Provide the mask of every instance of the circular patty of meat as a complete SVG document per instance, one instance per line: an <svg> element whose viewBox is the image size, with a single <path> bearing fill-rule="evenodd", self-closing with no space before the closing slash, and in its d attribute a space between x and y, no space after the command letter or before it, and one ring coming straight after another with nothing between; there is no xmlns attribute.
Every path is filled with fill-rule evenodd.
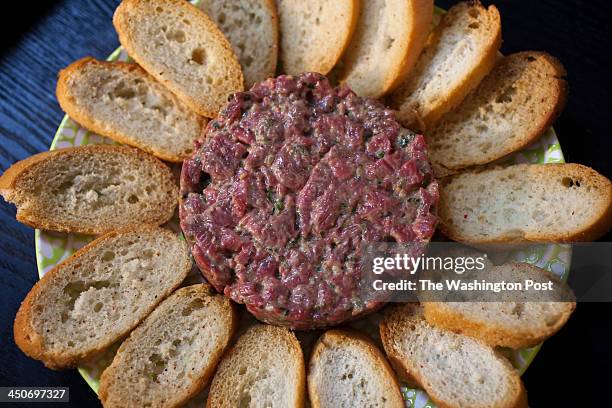
<svg viewBox="0 0 612 408"><path fill-rule="evenodd" d="M434 209L438 200L438 186L428 162L423 138L400 127L392 112L373 99L359 97L346 87L332 87L325 77L312 72L297 76L282 76L257 84L249 91L234 94L218 117L209 122L192 158L184 162L181 179L182 199L180 209L181 227L191 246L194 257L205 278L219 291L247 307L259 320L300 329L308 329L334 325L381 306L379 302L360 298L361 271L359 266L361 243L391 241L400 243L425 242L431 238L436 224Z"/></svg>

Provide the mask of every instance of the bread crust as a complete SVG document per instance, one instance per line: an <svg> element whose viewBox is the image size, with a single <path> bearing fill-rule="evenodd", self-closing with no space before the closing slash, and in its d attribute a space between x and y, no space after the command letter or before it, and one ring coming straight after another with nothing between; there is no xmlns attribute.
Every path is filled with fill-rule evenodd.
<svg viewBox="0 0 612 408"><path fill-rule="evenodd" d="M333 28L335 35L333 38L326 38L327 42L331 41L335 44L331 49L321 50L320 54L300 66L288 54L287 50L289 47L283 44L283 35L280 36L280 49L279 58L283 72L292 75L297 75L306 71L317 72L326 76L336 64L348 46L358 21L361 0L335 0L335 5L342 8L347 14L346 18L337 20ZM279 18L281 35L283 29L283 8L286 3L288 8L296 1L291 0L287 1L277 0L280 4L277 10ZM308 26L307 29L313 29L316 27Z"/></svg>
<svg viewBox="0 0 612 408"><path fill-rule="evenodd" d="M306 384L306 372L304 360L300 343L292 332L285 328L264 324L258 324L251 327L237 339L236 343L227 350L221 362L211 385L208 400L207 398L206 408L218 408L219 401L224 402L224 407L230 404L224 401L225 395L217 393L225 391L218 388L216 377L223 368L223 362L233 358L242 351L241 339L247 336L251 337L253 331L262 331L271 332L271 336L282 337L281 341L288 341L291 345L293 353L291 357L298 367L297 378L298 389L294 390L296 395L295 404L286 408L302 408L305 406Z"/></svg>
<svg viewBox="0 0 612 408"><path fill-rule="evenodd" d="M539 344L556 333L564 326L575 309L576 301L554 302L563 305L564 309L560 318L551 325L538 332L533 330L518 330L484 319L472 318L455 309L446 302L422 302L423 314L427 322L434 326L460 334L466 335L477 339L493 347L508 347L514 349L533 347ZM563 284L557 276L548 271L526 263L510 263L503 266L520 270L527 277L529 273L536 273L544 275L547 280L553 281L557 285Z"/></svg>
<svg viewBox="0 0 612 408"><path fill-rule="evenodd" d="M489 326L486 322L470 319L458 312L446 307L444 303L427 302L423 303L425 319L431 324L438 327L478 339L492 347L498 346L511 348L516 350L524 348L534 347L553 335L564 326L575 308L575 303L568 302L568 308L563 312L563 317L547 330L540 333L518 333L511 330L507 330L502 326Z"/></svg>
<svg viewBox="0 0 612 408"><path fill-rule="evenodd" d="M409 34L407 44L400 62L395 71L390 74L388 79L389 83L379 97L383 96L396 89L406 78L412 68L416 63L420 54L424 47L428 37L433 17L433 2L429 0L414 0L409 3L409 7L407 15L407 19L413 21L414 26Z"/></svg>
<svg viewBox="0 0 612 408"><path fill-rule="evenodd" d="M393 61L384 64L383 67L386 71L379 87L375 91L363 93L357 82L363 83L368 80L363 78L352 80L354 64L360 60L359 56L355 54L358 48L350 43L343 58L343 65L340 69L339 80L346 83L361 96L367 96L375 98L379 98L391 92L403 82L416 62L427 40L433 16L433 2L429 0L400 0L406 5L400 9L394 9L394 13L401 13L397 18L405 23L411 29L399 38L394 38L394 43L402 44L402 48ZM373 64L380 64L380 59L375 56L368 56L367 58ZM357 20L357 30L360 25L370 24L373 22L362 22ZM355 36L351 41L356 41Z"/></svg>
<svg viewBox="0 0 612 408"><path fill-rule="evenodd" d="M211 364L206 367L205 371L198 373L192 373L191 377L193 381L192 385L176 400L171 404L165 405L165 408L180 407L194 397L206 387L214 373L217 366L230 340L233 336L237 328L238 319L234 305L229 299L221 295L215 294L213 289L207 284L195 284L177 290L171 297L178 296L190 298L191 292L196 292L198 297L210 297L211 302L221 302L226 309L227 313L225 319L231 323L227 330L227 340L225 347L217 349L211 360ZM119 407L107 401L111 392L110 388L114 371L121 369L120 362L120 358L121 354L129 352L128 348L134 343L138 344L142 339L139 337L146 328L149 319L152 319L158 316L151 314L141 322L139 326L131 332L129 336L122 344L119 348L113 361L110 366L105 369L100 378L99 398L105 407ZM169 387L168 392L174 392ZM163 308L163 303L158 306ZM170 310L164 310L166 313Z"/></svg>
<svg viewBox="0 0 612 408"><path fill-rule="evenodd" d="M498 51L502 43L501 30L501 19L498 9L492 4L486 10L478 0L458 4L452 8L443 16L441 21L430 35L422 55L437 47L445 30L454 22L450 19L454 17L453 8L458 13L464 9L477 8L488 15L494 25L493 33L483 47L478 60L473 63L473 69L457 83L456 87L448 90L446 94L442 95L430 109L424 112L407 110L401 106L405 98L411 96L406 92L410 91L400 86L390 97L392 105L399 109L397 116L399 121L406 127L416 131L425 132L447 112L458 106L463 100L482 80L492 69L498 61ZM406 79L410 82L410 73Z"/></svg>
<svg viewBox="0 0 612 408"><path fill-rule="evenodd" d="M539 60L545 63L551 74L541 93L546 93L542 100L551 105L542 115L535 117L529 122L528 131L521 130L521 137L516 139L514 143L501 147L497 146L495 150L477 156L473 156L468 159L463 156L454 163L443 162L438 156L434 147L430 148L430 157L433 165L439 169L437 173L444 175L455 173L471 167L484 165L504 158L520 150L534 142L551 127L563 110L567 101L568 85L565 79L566 71L558 59L544 52L526 51L503 57L491 73L480 85L487 85L487 81L491 81L506 73L515 69L524 60L532 61ZM433 134L439 126L443 125L448 116L444 116L431 130ZM481 88L477 87L472 95L476 95ZM460 111L462 105L459 105L457 111L450 112L450 114ZM431 143L431 136L427 141Z"/></svg>
<svg viewBox="0 0 612 408"><path fill-rule="evenodd" d="M205 117L214 118L221 107L209 97L206 101L194 97L185 92L185 87L165 77L164 72L160 72L155 63L134 43L129 22L131 14L139 11L139 7L150 7L150 1L144 0L123 0L114 13L113 22L121 44L132 58L156 79L168 88L196 112ZM228 40L212 20L201 10L186 1L180 0L164 0L163 4L170 7L179 8L185 13L201 21L231 63L231 65L224 67L232 85L232 92L242 91L244 86L244 80L240 64Z"/></svg>
<svg viewBox="0 0 612 408"><path fill-rule="evenodd" d="M475 246L494 250L501 245L510 243L523 244L543 242L569 243L594 241L603 235L612 228L612 184L609 179L586 166L572 163L556 163L558 164L528 165L536 174L542 174L544 179L549 179L553 173L571 170L573 176L578 175L584 178L604 192L600 200L604 203L598 217L591 220L590 224L586 226L581 230L557 234L551 233L524 232L520 237L515 234L503 234L485 239L478 237L466 236L449 224L448 206L445 204L444 193L445 186L452 182L456 175L443 179L441 185L441 199L439 209L440 222L439 229L443 234L454 241L463 242ZM480 169L473 172L477 173L488 169Z"/></svg>
<svg viewBox="0 0 612 408"><path fill-rule="evenodd" d="M239 45L232 43L229 32L224 28L222 23L219 19L219 10L238 4L241 8L245 5L256 13L255 9L264 9L268 16L262 23L270 30L270 36L264 36L268 41L267 45L258 48L255 58L266 62L262 64L261 70L254 70L243 66L243 72L245 83L245 88L248 89L256 83L275 76L278 61L279 39L279 20L276 5L274 0L250 0L246 1L240 0L233 0L222 2L215 0L203 0L197 7L204 10L218 24L232 45L235 51ZM239 36L247 41L241 45L247 48L251 47L247 35L253 33L248 30L244 31L239 29L234 28L235 31L240 31ZM240 51L235 52L239 58L239 62L243 62L240 57ZM259 30L259 37L264 38L262 30Z"/></svg>
<svg viewBox="0 0 612 408"><path fill-rule="evenodd" d="M381 371L383 376L390 380L388 391L389 401L389 407L395 406L399 408L404 407L404 401L400 391L400 385L394 372L382 353L368 337L356 331L343 329L333 329L324 333L316 342L311 353L309 364L308 387L308 394L312 408L320 408L324 406L321 403L315 381L312 377L313 369L325 349L332 346L332 343L337 344L343 344L349 347L351 342L357 342L364 346L367 352L378 365L371 370Z"/></svg>
<svg viewBox="0 0 612 408"><path fill-rule="evenodd" d="M561 62L556 58L549 54L542 52L527 51L514 54L508 57L528 59L535 58L541 58L547 62L554 70L554 79L553 94L549 98L556 101L547 114L539 120L539 126L535 128L521 140L509 147L506 151L502 152L496 157L488 157L486 163L505 157L512 153L518 151L532 143L540 137L544 132L550 128L562 112L566 105L569 91L569 86L565 78L567 73ZM484 163L474 163L478 165Z"/></svg>
<svg viewBox="0 0 612 408"><path fill-rule="evenodd" d="M278 67L279 55L280 41L279 14L274 0L263 0L262 2L270 14L273 22L273 58L271 58L269 62L268 73L268 77L274 77L276 73L277 65ZM248 85L250 84L245 84L245 89Z"/></svg>
<svg viewBox="0 0 612 408"><path fill-rule="evenodd" d="M132 155L136 161L149 163L156 168L168 181L167 188L174 193L175 200L171 203L166 203L165 208L159 208L158 214L142 219L133 221L135 225L143 223L160 225L170 220L178 203L178 187L174 184L171 171L167 166L154 157L140 150L131 147L107 145L101 144L66 148L43 152L34 155L16 163L0 176L0 193L7 201L16 203L18 211L15 218L22 223L33 228L63 232L71 232L95 235L111 231L117 227L116 225L82 225L76 226L64 220L45 220L27 211L20 211L19 202L23 197L19 187L20 182L27 179L36 170L36 166L47 160L65 158L92 153L101 155L118 153Z"/></svg>
<svg viewBox="0 0 612 408"><path fill-rule="evenodd" d="M54 151L49 151L38 153L15 163L4 172L0 177L0 194L6 199L10 201L19 178L25 170L57 154L63 150L52 150Z"/></svg>
<svg viewBox="0 0 612 408"><path fill-rule="evenodd" d="M36 308L39 298L43 297L48 286L52 284L57 275L62 274L64 266L77 262L85 255L95 250L104 243L126 233L137 231L163 233L174 239L174 233L156 226L146 224L136 227L130 227L112 231L96 239L77 251L70 257L61 262L43 276L33 287L27 295L17 312L13 327L14 340L17 345L24 353L34 359L42 361L46 367L55 370L74 368L81 362L93 358L101 353L114 343L129 333L134 327L128 327L115 337L107 339L96 347L89 350L83 350L79 353L73 354L56 354L45 350L43 338L33 325L32 318L36 312ZM184 263L181 271L185 277L191 268L191 259L187 256L188 250L185 242L181 241L184 253L186 254ZM180 279L174 287L158 299L157 303L150 305L149 312L153 310L162 299L180 285Z"/></svg>
<svg viewBox="0 0 612 408"><path fill-rule="evenodd" d="M111 70L115 69L128 73L136 73L147 80L158 82L137 64L117 61L113 62L105 61L99 61L91 57L85 57L76 61L60 71L58 75L58 80L56 90L56 96L63 111L67 113L69 117L77 122L84 127L100 135L108 137L120 143L136 147L161 159L170 162L181 163L186 157L151 146L143 141L110 129L105 128L97 123L96 119L86 113L84 110L80 109L71 96L71 91L68 81L72 75L79 75L81 69L88 65L96 65L105 67ZM198 115L199 125L201 129L208 121ZM174 94L168 91L166 94L178 104L178 100Z"/></svg>
<svg viewBox="0 0 612 408"><path fill-rule="evenodd" d="M410 324L410 317L420 305L413 303L395 307L388 311L385 316L380 325L380 334L385 351L394 369L402 376L410 381L413 381L426 391L431 400L440 408L462 408L464 407L455 406L441 398L435 390L428 387L425 379L410 370L401 355L394 347L394 339L402 336L402 333L396 332L390 323L391 320L400 320L400 324L406 326ZM514 398L510 401L505 401L504 405L490 407L495 408L528 408L527 394L524 386L519 376L517 375L513 377L515 381L514 387L516 392ZM504 357L498 356L508 370L513 371L514 369Z"/></svg>

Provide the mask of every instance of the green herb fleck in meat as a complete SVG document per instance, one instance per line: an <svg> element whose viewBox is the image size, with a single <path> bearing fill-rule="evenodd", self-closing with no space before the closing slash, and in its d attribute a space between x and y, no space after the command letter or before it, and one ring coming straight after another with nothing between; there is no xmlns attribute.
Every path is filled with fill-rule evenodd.
<svg viewBox="0 0 612 408"><path fill-rule="evenodd" d="M273 209L273 214L279 214L284 208L284 203L282 199L283 198L276 198L275 194L272 189L268 189L267 188L266 193L268 200L272 203Z"/></svg>
<svg viewBox="0 0 612 408"><path fill-rule="evenodd" d="M282 200L280 199L279 199L274 202L274 213L278 214L279 213L284 209L284 204Z"/></svg>

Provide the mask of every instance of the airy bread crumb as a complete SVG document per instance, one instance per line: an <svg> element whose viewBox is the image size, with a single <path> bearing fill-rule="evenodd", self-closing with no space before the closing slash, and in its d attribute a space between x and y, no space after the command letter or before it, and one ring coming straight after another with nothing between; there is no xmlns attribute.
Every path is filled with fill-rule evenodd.
<svg viewBox="0 0 612 408"><path fill-rule="evenodd" d="M164 408L179 407L196 395L207 385L222 355L229 343L238 322L230 300L222 295L216 294L207 284L197 284L179 289L159 305L130 335L121 345L110 366L103 371L100 381L99 395L104 407L139 407Z"/></svg>
<svg viewBox="0 0 612 408"><path fill-rule="evenodd" d="M0 178L0 192L6 200L15 204L17 208L17 220L32 227L48 230L89 234L102 234L122 227L137 226L143 223L161 225L171 218L178 202L178 188L168 167L156 158L137 149L123 146L103 145L90 145L55 150L37 154L14 164Z"/></svg>
<svg viewBox="0 0 612 408"><path fill-rule="evenodd" d="M134 329L150 312L184 280L191 268L191 264L186 243L170 230L154 226L146 225L140 227L118 230L107 234L93 241L47 273L36 283L23 302L17 314L14 325L15 341L21 350L32 358L40 360L48 367L54 369L74 368L80 362L93 358Z"/></svg>

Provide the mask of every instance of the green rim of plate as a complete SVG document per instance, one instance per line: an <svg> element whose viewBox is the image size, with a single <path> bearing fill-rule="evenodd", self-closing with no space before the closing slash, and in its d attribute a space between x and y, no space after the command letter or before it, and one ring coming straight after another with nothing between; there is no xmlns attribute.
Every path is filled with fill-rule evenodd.
<svg viewBox="0 0 612 408"><path fill-rule="evenodd" d="M65 234L43 231L35 229L35 251L39 277L93 239L94 237L76 234ZM518 252L514 259L531 263L554 273L566 281L568 276L572 250L566 245L543 245L525 253ZM565 163L562 150L553 128L550 128L540 139L530 146L510 156L505 162L514 163ZM61 122L50 146L50 150L71 146L105 143L114 144L115 142L97 135L82 128L66 115ZM116 345L97 362L79 368L79 372L90 387L97 393L99 386L99 374L110 362L116 350ZM522 375L536 356L542 344L534 347L515 351L509 350L501 350ZM402 392L408 408L432 408L436 406L423 391L402 386ZM355 325L377 339L377 324L380 317L375 315L370 318L365 318ZM127 61L130 57L119 47L106 59L110 61L122 60ZM436 23L444 10L436 7ZM192 2L198 5L200 0Z"/></svg>

